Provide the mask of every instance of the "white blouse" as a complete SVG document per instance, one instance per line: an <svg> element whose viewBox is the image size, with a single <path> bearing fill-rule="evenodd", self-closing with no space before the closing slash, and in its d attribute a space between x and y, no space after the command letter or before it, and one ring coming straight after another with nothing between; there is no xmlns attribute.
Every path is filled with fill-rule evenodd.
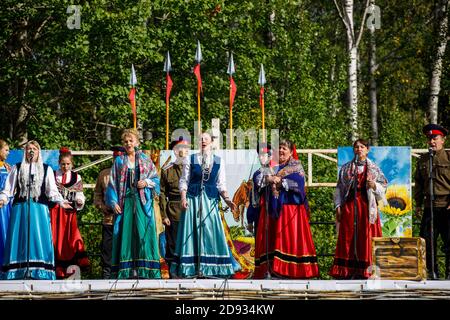
<svg viewBox="0 0 450 320"><path fill-rule="evenodd" d="M56 203L61 204L65 202L64 198L62 196L59 192L57 188L53 171L51 167L47 167L47 172L45 184L45 193L49 200ZM6 205L9 201L13 198L16 187L18 176L17 166L13 166L11 171L9 174L5 183L5 188L0 193L0 200L4 200ZM31 173L36 175L36 166L32 166Z"/></svg>
<svg viewBox="0 0 450 320"><path fill-rule="evenodd" d="M183 191L187 191L190 177L190 161L191 157L189 156L184 158L182 166L182 174L179 181L179 188L180 192ZM227 191L226 184L226 178L225 167L223 159L219 157L220 161L219 167L218 178L216 184L216 186L220 193ZM205 157L205 167L211 169L213 164L213 154ZM202 154L200 153L195 154L197 163L202 164Z"/></svg>

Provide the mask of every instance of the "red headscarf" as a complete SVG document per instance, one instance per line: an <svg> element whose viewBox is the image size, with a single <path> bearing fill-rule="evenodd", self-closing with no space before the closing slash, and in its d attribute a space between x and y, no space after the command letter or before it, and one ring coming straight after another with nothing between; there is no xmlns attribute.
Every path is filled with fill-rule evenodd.
<svg viewBox="0 0 450 320"><path fill-rule="evenodd" d="M67 147L61 147L59 151L61 155L62 154L71 154L71 150Z"/></svg>

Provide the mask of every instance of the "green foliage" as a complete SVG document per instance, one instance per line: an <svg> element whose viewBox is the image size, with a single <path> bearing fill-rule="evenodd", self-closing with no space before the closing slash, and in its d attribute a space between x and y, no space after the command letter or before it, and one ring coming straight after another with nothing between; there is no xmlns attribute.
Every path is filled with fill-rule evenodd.
<svg viewBox="0 0 450 320"><path fill-rule="evenodd" d="M66 24L69 1L43 0L36 2L29 1L3 0L0 10L0 112L0 137L6 138L15 149L23 139L19 123L26 123L28 138L38 139L44 149L56 149L63 145L75 150L104 150L119 142L121 129L133 126L128 96L130 67L134 64L138 80L137 102L139 123L145 133L150 133L153 139L142 142L145 149L162 149L165 144L165 76L162 71L165 54L170 51L173 69L171 73L174 85L170 102L170 129L187 128L192 134L197 114L196 81L192 71L197 40L201 42L203 57L201 68L203 82L202 119L208 128L211 118L220 118L222 133L228 126L229 81L226 73L229 54L233 52L236 68L237 94L233 111L234 128L248 129L261 127L258 79L259 65L264 64L267 79L265 100L267 129L280 129L280 136L294 140L299 148L333 148L350 143L346 112L347 64L345 32L332 1L257 0L253 1L205 0L201 1L157 0L101 0L81 1L81 28L69 30ZM426 146L419 129L426 122L426 102L431 61L436 40L433 15L433 2L422 0L408 2L376 1L381 10L381 29L376 31L378 68L376 79L378 87L380 145L410 145L418 148ZM364 32L360 48L360 68L359 115L361 136L370 137L370 111L368 103L368 32ZM102 226L83 223L102 221L99 213L89 204L79 217L81 231L90 253L97 254ZM333 221L332 189L309 189L312 221ZM333 225L313 225L312 230L318 253L334 253L335 238ZM444 63L439 120L445 125L449 120L450 63ZM315 175L321 181L335 182L337 172L322 159L314 159ZM98 168L89 168L82 172L85 183L95 183ZM333 258L320 258L321 276L327 279L326 272ZM99 275L98 256L94 268L90 276ZM77 166L89 162L87 157L77 158ZM28 112L23 119L19 116L22 107ZM111 140L107 133L105 123L111 126ZM417 225L412 232L418 235Z"/></svg>

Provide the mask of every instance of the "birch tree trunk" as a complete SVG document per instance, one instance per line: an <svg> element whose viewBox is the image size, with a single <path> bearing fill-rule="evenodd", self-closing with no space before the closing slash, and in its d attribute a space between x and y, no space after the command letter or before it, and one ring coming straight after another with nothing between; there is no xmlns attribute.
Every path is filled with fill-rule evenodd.
<svg viewBox="0 0 450 320"><path fill-rule="evenodd" d="M357 65L357 47L351 46L349 49L349 59L350 59L348 67L348 82L349 88L348 92L349 96L349 122L351 130L351 135L350 137L352 142L356 140L359 137L358 132L358 88Z"/></svg>
<svg viewBox="0 0 450 320"><path fill-rule="evenodd" d="M347 48L349 61L348 64L348 92L349 116L350 138L353 143L359 136L358 131L358 70L357 65L358 61L358 48L362 35L370 0L367 0L364 9L364 13L361 22L360 29L358 33L355 32L354 19L354 0L344 0L343 8L337 4L337 0L334 0L335 5L341 19L346 29L347 39Z"/></svg>
<svg viewBox="0 0 450 320"><path fill-rule="evenodd" d="M354 25L353 12L353 8L354 4L353 0L345 0L345 14L347 18L347 45L349 57L348 72L348 83L349 87L348 89L349 111L349 122L351 130L351 141L355 141L358 137L358 106L358 97L357 93L358 88L357 65L357 58L358 54L355 39Z"/></svg>
<svg viewBox="0 0 450 320"><path fill-rule="evenodd" d="M446 48L447 41L448 19L448 0L442 0L439 5L440 5L440 9L438 14L440 14L440 18L438 24L438 41L435 58L433 62L432 73L430 81L430 94L428 104L429 119L431 123L437 123L438 119L438 104L440 88L440 84L442 72L443 61Z"/></svg>
<svg viewBox="0 0 450 320"><path fill-rule="evenodd" d="M377 96L377 86L375 74L377 69L376 58L376 46L375 31L375 27L373 26L369 28L370 32L370 39L369 62L369 72L370 76L369 91L369 100L371 115L371 141L373 145L378 146L378 123L377 119L378 115ZM371 5L375 4L375 0L371 0Z"/></svg>

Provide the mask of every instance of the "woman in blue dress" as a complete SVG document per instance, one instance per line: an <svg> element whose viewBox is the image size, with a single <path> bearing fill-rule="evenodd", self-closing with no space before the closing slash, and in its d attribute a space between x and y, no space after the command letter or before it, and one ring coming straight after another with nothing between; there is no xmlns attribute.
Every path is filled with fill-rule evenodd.
<svg viewBox="0 0 450 320"><path fill-rule="evenodd" d="M0 267L3 261L3 256L6 239L8 226L12 204L10 202L1 208L0 209ZM9 152L9 145L5 141L0 139L0 191L4 189L8 174L11 170L11 168L6 162Z"/></svg>
<svg viewBox="0 0 450 320"><path fill-rule="evenodd" d="M210 134L204 132L201 137L201 152L187 157L187 161L183 164L182 175L179 183L183 212L179 223L174 260L171 266L171 274L181 277L231 277L241 266L235 261L227 244L219 211L220 195L232 211L236 206L230 199L226 188L225 167L221 158L212 154L212 139Z"/></svg>
<svg viewBox="0 0 450 320"><path fill-rule="evenodd" d="M50 280L55 279L54 253L50 220L48 205L50 201L55 202L67 209L72 208L63 198L57 188L52 168L43 163L39 144L35 141L29 141L26 145L22 162L14 166L8 176L4 189L0 194L0 208L13 201L3 258L2 279L25 279L23 278ZM28 199L30 204L28 211Z"/></svg>

